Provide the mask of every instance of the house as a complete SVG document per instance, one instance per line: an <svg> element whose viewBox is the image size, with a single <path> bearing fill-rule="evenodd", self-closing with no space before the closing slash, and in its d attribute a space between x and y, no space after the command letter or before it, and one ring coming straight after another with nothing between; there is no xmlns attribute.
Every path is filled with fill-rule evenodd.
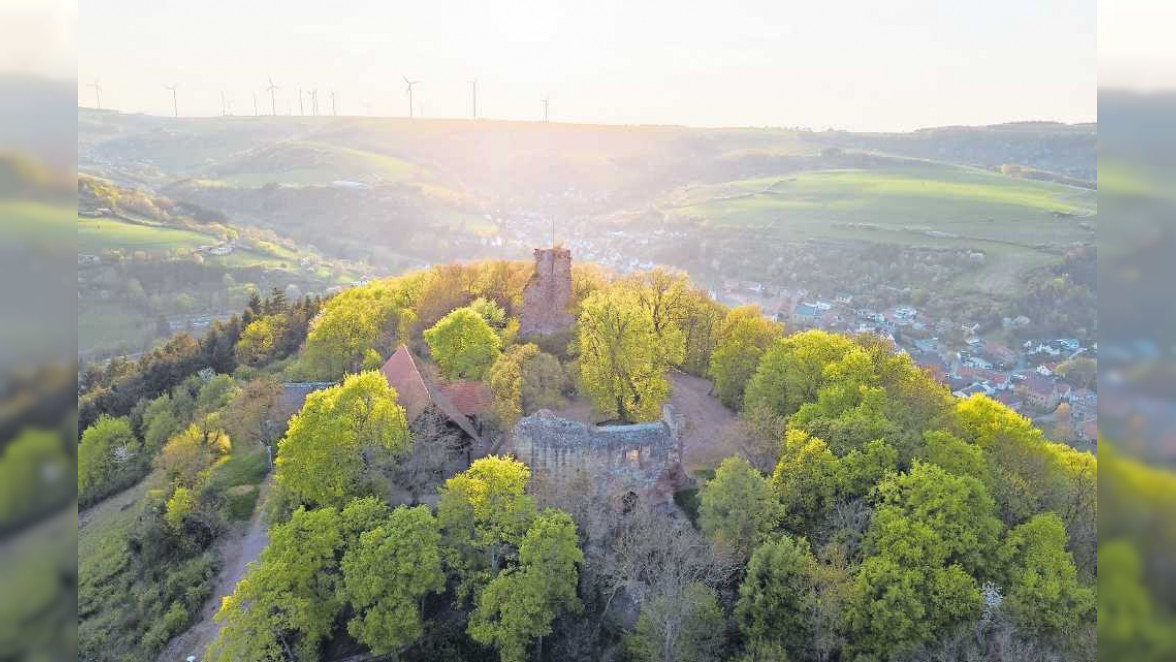
<svg viewBox="0 0 1176 662"><path fill-rule="evenodd" d="M1043 411L1053 411L1060 402L1062 395L1062 390L1054 380L1039 375L1029 374L1017 387L1018 394L1022 396L1027 406Z"/></svg>
<svg viewBox="0 0 1176 662"><path fill-rule="evenodd" d="M792 314L792 320L798 324L815 324L818 320L822 312L815 304L806 302L800 302L794 308Z"/></svg>
<svg viewBox="0 0 1176 662"><path fill-rule="evenodd" d="M401 345L385 363L380 370L391 387L397 391L399 404L403 407L410 427L428 411L433 411L440 415L452 429L472 444L483 444L480 425L474 422L487 413L492 402L492 397L479 391L477 387L468 382L457 382L440 385L422 374L414 357L405 345Z"/></svg>
<svg viewBox="0 0 1176 662"><path fill-rule="evenodd" d="M983 353L995 366L1007 368L1016 364L1017 360L1017 354L1010 348L1002 344L990 342L983 343Z"/></svg>
<svg viewBox="0 0 1176 662"><path fill-rule="evenodd" d="M960 398L967 398L975 394L990 395L994 392L979 383L975 383L971 385L955 391L953 392L953 396Z"/></svg>
<svg viewBox="0 0 1176 662"><path fill-rule="evenodd" d="M965 366L960 366L954 371L954 376L967 382L980 383L985 385L994 390L1006 390L1011 388L1012 382L1007 374L988 369Z"/></svg>
<svg viewBox="0 0 1176 662"><path fill-rule="evenodd" d="M917 315L917 311L909 306L899 306L894 311L894 315L899 319L908 321L914 319Z"/></svg>

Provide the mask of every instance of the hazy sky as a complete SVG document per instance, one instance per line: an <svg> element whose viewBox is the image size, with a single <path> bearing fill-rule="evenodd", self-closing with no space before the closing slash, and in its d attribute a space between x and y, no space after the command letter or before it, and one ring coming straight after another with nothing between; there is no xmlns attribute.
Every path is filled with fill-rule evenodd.
<svg viewBox="0 0 1176 662"><path fill-rule="evenodd" d="M1096 0L862 0L706 2L687 0L598 0L579 2L520 0L377 2L302 0L105 0L81 3L77 47L79 104L94 105L93 80L101 80L104 107L170 115L172 98L163 85L177 82L181 115L219 115L223 89L236 114L252 114L254 93L263 112L270 111L267 76L278 84L278 113L298 113L297 89L319 88L320 110L328 112L327 90L336 91L339 114L406 115L408 106L401 75L420 80L416 103L428 117L469 117L471 79L478 78L480 116L522 120L542 117L542 97L550 96L552 121L680 124L706 126L799 126L864 130L906 130L926 126L1028 120L1093 121L1096 116Z"/></svg>

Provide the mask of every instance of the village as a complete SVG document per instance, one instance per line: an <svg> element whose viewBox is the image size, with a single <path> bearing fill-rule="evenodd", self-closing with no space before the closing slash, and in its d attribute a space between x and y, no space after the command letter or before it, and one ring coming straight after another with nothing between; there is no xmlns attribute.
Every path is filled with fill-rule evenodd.
<svg viewBox="0 0 1176 662"><path fill-rule="evenodd" d="M963 325L933 318L909 305L899 305L880 310L854 307L854 295L839 294L827 299L803 289L767 289L763 283L751 281L727 281L711 296L728 305L758 305L769 317L793 329L815 329L854 334L870 334L885 338L962 399L978 393L991 397L1029 418L1057 439L1094 453L1097 434L1097 396L1092 375L1068 369L1076 359L1095 360L1098 346L1085 347L1075 338L1029 340L1011 346L998 339L1002 332L1029 325L1027 317L1004 318L1001 329L984 333L977 324ZM942 339L949 337L962 339L954 342Z"/></svg>

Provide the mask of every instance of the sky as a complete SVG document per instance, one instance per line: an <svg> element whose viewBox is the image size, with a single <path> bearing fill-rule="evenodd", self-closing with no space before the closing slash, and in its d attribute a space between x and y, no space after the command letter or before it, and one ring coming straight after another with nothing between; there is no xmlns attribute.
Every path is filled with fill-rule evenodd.
<svg viewBox="0 0 1176 662"><path fill-rule="evenodd" d="M95 106L94 81L100 83L103 106L129 112L172 114L172 97L165 85L176 84L180 115L220 115L222 90L234 114L253 114L255 95L259 112L272 112L267 79L273 78L278 114L299 114L298 90L318 89L320 112L329 112L328 94L334 90L338 114L404 116L409 112L403 76L422 81L415 89L416 112L427 117L470 117L472 79L477 79L480 117L531 121L543 117L543 98L549 98L551 121L622 124L676 124L698 126L777 126L892 131L953 124L984 124L1020 120L1094 121L1099 70L1095 0L910 0L736 1L596 0L589 2L518 0L379 2L300 0L105 0L83 3L78 11L77 68L79 105Z"/></svg>

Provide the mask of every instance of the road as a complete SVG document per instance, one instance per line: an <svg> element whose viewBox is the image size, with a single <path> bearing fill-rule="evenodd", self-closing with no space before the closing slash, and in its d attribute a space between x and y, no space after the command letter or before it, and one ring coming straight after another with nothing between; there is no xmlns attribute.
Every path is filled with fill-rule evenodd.
<svg viewBox="0 0 1176 662"><path fill-rule="evenodd" d="M201 610L198 621L186 632L170 641L158 657L158 662L181 662L191 655L202 661L205 649L214 641L220 630L220 624L215 622L214 617L224 596L229 595L248 569L249 563L256 560L268 543L267 527L262 506L269 491L270 481L262 485L257 508L246 527L232 532L220 544L224 564L216 582L213 594Z"/></svg>

